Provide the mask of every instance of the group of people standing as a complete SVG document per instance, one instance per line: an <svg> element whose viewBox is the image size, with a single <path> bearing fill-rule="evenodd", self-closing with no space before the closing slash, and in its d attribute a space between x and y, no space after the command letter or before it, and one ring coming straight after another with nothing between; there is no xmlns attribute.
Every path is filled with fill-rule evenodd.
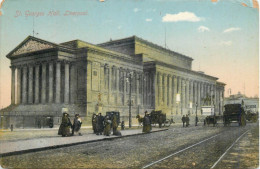
<svg viewBox="0 0 260 169"><path fill-rule="evenodd" d="M188 127L190 125L189 122L190 120L188 114L186 115L187 116L183 115L182 120L183 123L183 127L185 127L185 123L186 123L186 127Z"/></svg>
<svg viewBox="0 0 260 169"><path fill-rule="evenodd" d="M117 118L116 114L113 114L111 118L109 115L106 115L105 117L100 113L97 115L94 113L92 117L92 127L94 134L99 135L105 134L103 135L108 136L110 136L111 132L111 127L113 130L113 135L121 135L121 133L117 130L118 126Z"/></svg>
<svg viewBox="0 0 260 169"><path fill-rule="evenodd" d="M76 133L80 136L82 136L81 132L80 134L80 130L82 123L81 119L79 115L80 114L76 114L73 121L73 124L72 124L68 113L63 113L62 120L62 121L59 128L58 135L61 135L63 137L73 136L75 132ZM70 132L70 129L72 129L72 132Z"/></svg>

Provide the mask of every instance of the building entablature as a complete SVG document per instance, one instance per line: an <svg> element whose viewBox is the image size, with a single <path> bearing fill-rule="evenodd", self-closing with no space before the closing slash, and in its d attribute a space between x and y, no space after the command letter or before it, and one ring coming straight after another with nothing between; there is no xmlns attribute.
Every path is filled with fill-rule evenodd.
<svg viewBox="0 0 260 169"><path fill-rule="evenodd" d="M170 74L181 77L181 78L185 78L189 79L193 81L197 81L203 83L214 85L216 82L216 81L218 78L204 74L199 73L195 71L190 70L182 68L172 65L163 63L163 62L154 61L152 62L145 62L144 65L144 70L146 66L147 67L155 67L157 72L160 72L165 73L163 72Z"/></svg>

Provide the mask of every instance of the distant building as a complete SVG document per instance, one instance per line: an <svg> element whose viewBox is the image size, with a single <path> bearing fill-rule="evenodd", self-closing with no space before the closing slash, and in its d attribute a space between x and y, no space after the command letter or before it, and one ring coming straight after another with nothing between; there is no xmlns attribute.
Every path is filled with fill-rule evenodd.
<svg viewBox="0 0 260 169"><path fill-rule="evenodd" d="M247 112L249 110L256 113L259 109L259 98L251 98L247 97L239 92L237 93L239 94L230 95L230 96L225 98L224 102L225 106L227 104L244 104L244 106Z"/></svg>
<svg viewBox="0 0 260 169"><path fill-rule="evenodd" d="M62 108L67 108L68 113L72 116L73 114L78 113L84 118L90 116L93 112L105 114L108 111L119 111L124 118L128 118L129 114L129 104L131 103L132 119L138 114L142 114L146 110L163 110L168 116L172 116L186 114L190 111L195 112L196 108L200 109L204 104L203 100L210 95L213 99L216 112L221 115L223 109L224 91L225 84L218 81L217 77L208 75L203 72L199 72L192 70L192 58L169 50L135 36L117 40L111 40L101 44L95 45L79 40L75 40L58 44L29 36L13 50L7 56L11 62L12 75L11 92L11 105L7 110L3 116L10 115L7 121L16 123L17 128L21 123L17 124L17 121L27 122L26 126L35 126L47 123L45 118L54 118L54 124L58 124L61 114ZM131 90L131 99L129 94Z"/></svg>

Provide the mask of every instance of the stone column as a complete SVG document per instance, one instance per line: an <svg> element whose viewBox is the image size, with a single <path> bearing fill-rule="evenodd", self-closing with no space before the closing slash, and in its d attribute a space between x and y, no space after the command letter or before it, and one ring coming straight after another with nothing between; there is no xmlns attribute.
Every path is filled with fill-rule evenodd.
<svg viewBox="0 0 260 169"><path fill-rule="evenodd" d="M27 66L23 67L23 82L22 89L23 87L22 98L22 103L25 104L27 103L27 67L25 67Z"/></svg>
<svg viewBox="0 0 260 169"><path fill-rule="evenodd" d="M197 85L198 91L197 93L198 97L198 108L202 105L200 103L201 101L200 88L201 83L199 81L198 83L198 87Z"/></svg>
<svg viewBox="0 0 260 169"><path fill-rule="evenodd" d="M167 97L168 93L167 92L167 76L168 75L164 74L164 106L167 106L167 100L168 102Z"/></svg>
<svg viewBox="0 0 260 169"><path fill-rule="evenodd" d="M53 103L53 64L51 61L49 64L49 101L48 99L49 103Z"/></svg>
<svg viewBox="0 0 260 169"><path fill-rule="evenodd" d="M163 74L159 73L159 104L157 105L161 106L162 105L163 97L163 93L162 86L163 88L162 83L163 78L162 80L162 75Z"/></svg>
<svg viewBox="0 0 260 169"><path fill-rule="evenodd" d="M28 83L29 81L28 94L28 103L31 104L33 103L33 66L29 66L29 78L27 79L29 79Z"/></svg>
<svg viewBox="0 0 260 169"><path fill-rule="evenodd" d="M170 109L170 112L172 112L172 79L171 75L168 75L169 82L168 87L169 85L168 92L168 102L169 104L168 105Z"/></svg>
<svg viewBox="0 0 260 169"><path fill-rule="evenodd" d="M56 62L56 90L55 103L60 103L61 101L61 64L60 62Z"/></svg>
<svg viewBox="0 0 260 169"><path fill-rule="evenodd" d="M109 66L108 71L108 105L111 101L112 89L112 66Z"/></svg>
<svg viewBox="0 0 260 169"><path fill-rule="evenodd" d="M15 74L16 68L15 67L11 67L12 74L11 81L11 104L14 105L15 103L15 84L16 86L15 82L16 78L15 80Z"/></svg>
<svg viewBox="0 0 260 169"><path fill-rule="evenodd" d="M189 105L190 101L189 96L190 98L190 90L189 79L187 79L186 82L186 106L189 110Z"/></svg>
<svg viewBox="0 0 260 169"><path fill-rule="evenodd" d="M87 61L86 77L86 81L87 85L86 83L87 88L86 91L86 95L85 93L86 97L84 98L86 98L86 102L92 102L92 100L96 100L96 98L92 98L92 65L93 67L92 63L93 65L92 61L88 60Z"/></svg>
<svg viewBox="0 0 260 169"><path fill-rule="evenodd" d="M173 106L175 109L175 113L176 111L177 105L176 104L177 90L177 80L176 76L173 76L173 85L174 83L173 88L173 92L174 90L173 95Z"/></svg>
<svg viewBox="0 0 260 169"><path fill-rule="evenodd" d="M17 104L20 104L21 102L21 74L22 76L21 72L21 68L19 67L17 70Z"/></svg>
<svg viewBox="0 0 260 169"><path fill-rule="evenodd" d="M185 98L186 93L185 88L186 88L185 79L180 80L182 81L182 91L181 89L182 93L182 100L181 98L182 104L182 115L185 111L186 105L186 96Z"/></svg>
<svg viewBox="0 0 260 169"><path fill-rule="evenodd" d="M211 93L210 88L210 84L207 84L208 95L210 98Z"/></svg>
<svg viewBox="0 0 260 169"><path fill-rule="evenodd" d="M156 85L157 87L157 74L155 70L152 74L153 79L152 86L152 105L154 108L155 110L157 106L156 103L157 103L156 99L158 91Z"/></svg>
<svg viewBox="0 0 260 169"><path fill-rule="evenodd" d="M77 73L75 64L71 64L70 84L70 102L72 103L76 103L77 95Z"/></svg>
<svg viewBox="0 0 260 169"><path fill-rule="evenodd" d="M35 69L35 88L34 93L35 91L34 98L35 96L34 100L34 103L38 104L39 102L39 64L36 64Z"/></svg>
<svg viewBox="0 0 260 169"><path fill-rule="evenodd" d="M127 100L126 95L126 84L127 86L126 77L126 70L123 70L123 77L124 81L123 79L124 83L123 81L124 85L124 90L123 101L123 105L127 105L126 98Z"/></svg>
<svg viewBox="0 0 260 169"><path fill-rule="evenodd" d="M120 79L120 69L118 68L116 68L116 104L119 104L120 99L119 98L119 93Z"/></svg>
<svg viewBox="0 0 260 169"><path fill-rule="evenodd" d="M193 87L194 89L193 85L193 81L191 79L190 84L190 100L192 103L192 109L196 106L193 98L194 98L193 95ZM193 110L191 110L192 112L190 113L193 113Z"/></svg>
<svg viewBox="0 0 260 169"><path fill-rule="evenodd" d="M42 88L41 93L41 103L46 103L46 63L42 63L42 79L41 77L42 82L41 80L42 87L41 90Z"/></svg>
<svg viewBox="0 0 260 169"><path fill-rule="evenodd" d="M70 87L69 81L70 77L69 70L69 66L70 66L68 62L65 62L65 82L64 86L65 84L64 89L65 87L64 94L64 103L69 103L69 99Z"/></svg>
<svg viewBox="0 0 260 169"><path fill-rule="evenodd" d="M196 105L196 103L198 103L197 97L198 99L197 94L197 83L198 82L194 81L194 105ZM195 106L195 107L196 107L197 106Z"/></svg>
<svg viewBox="0 0 260 169"><path fill-rule="evenodd" d="M204 84L202 81L200 88L201 94L201 106L203 106L203 102L204 94L203 88Z"/></svg>

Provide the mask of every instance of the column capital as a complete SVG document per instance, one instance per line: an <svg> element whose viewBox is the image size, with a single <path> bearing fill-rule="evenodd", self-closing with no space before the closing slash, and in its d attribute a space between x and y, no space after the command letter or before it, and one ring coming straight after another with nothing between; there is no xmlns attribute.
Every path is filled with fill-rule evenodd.
<svg viewBox="0 0 260 169"><path fill-rule="evenodd" d="M15 69L18 67L13 65L8 67L10 67L10 68L15 70Z"/></svg>

